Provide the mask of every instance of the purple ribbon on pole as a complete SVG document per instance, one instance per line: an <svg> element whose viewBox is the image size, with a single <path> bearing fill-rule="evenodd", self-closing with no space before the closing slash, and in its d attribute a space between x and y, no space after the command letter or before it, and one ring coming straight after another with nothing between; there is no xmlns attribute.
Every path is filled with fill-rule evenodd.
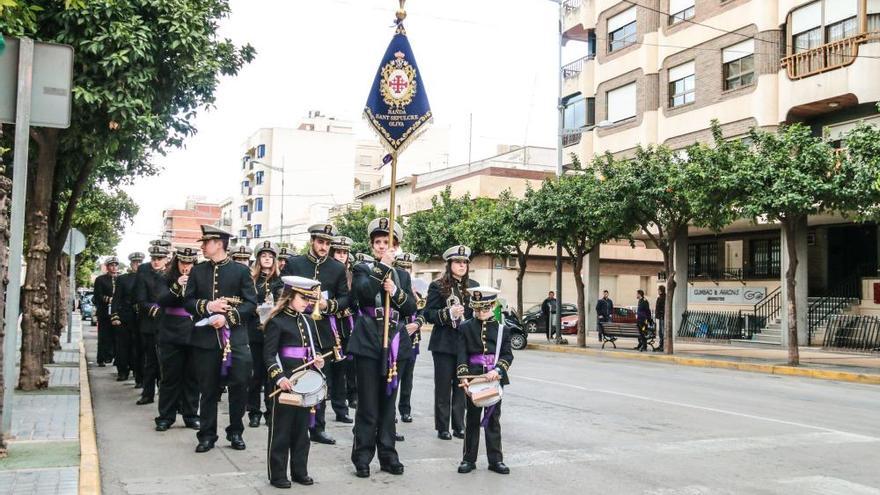
<svg viewBox="0 0 880 495"><path fill-rule="evenodd" d="M388 357L388 369L390 370L394 368L394 364L396 363L398 355L400 343L400 333L398 331L391 340L389 356ZM397 387L399 382L397 374L392 377L391 382L387 383L386 392L389 397Z"/></svg>
<svg viewBox="0 0 880 495"><path fill-rule="evenodd" d="M222 378L228 376L232 363L232 354L231 349L228 349L231 336L230 330L228 326L223 326L220 331L222 350L221 374Z"/></svg>

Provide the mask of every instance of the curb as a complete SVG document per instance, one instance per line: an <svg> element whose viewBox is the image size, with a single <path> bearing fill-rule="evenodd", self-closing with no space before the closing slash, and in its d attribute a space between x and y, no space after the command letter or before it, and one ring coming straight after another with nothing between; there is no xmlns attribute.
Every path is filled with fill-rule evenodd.
<svg viewBox="0 0 880 495"><path fill-rule="evenodd" d="M79 485L79 494L101 494L99 460L97 446L94 415L89 384L84 344L81 339L79 346L80 357L79 361L80 371L80 418L79 425L80 447Z"/></svg>
<svg viewBox="0 0 880 495"><path fill-rule="evenodd" d="M874 385L880 385L880 374L870 374L788 366L784 365L769 364L689 357L683 357L671 355L648 355L640 353L633 353L617 352L575 347L565 347L542 344L529 343L526 348L531 349L552 352L644 361L649 361L695 367L717 368L768 374L800 377Z"/></svg>

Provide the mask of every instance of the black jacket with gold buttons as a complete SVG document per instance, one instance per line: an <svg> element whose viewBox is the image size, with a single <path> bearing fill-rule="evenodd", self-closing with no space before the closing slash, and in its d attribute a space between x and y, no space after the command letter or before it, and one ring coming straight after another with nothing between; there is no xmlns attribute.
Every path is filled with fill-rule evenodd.
<svg viewBox="0 0 880 495"><path fill-rule="evenodd" d="M262 357L270 379L274 383L283 375L289 378L292 370L306 363L309 359L292 358L279 355L279 350L283 347L310 347L310 335L314 336L316 331L315 324L310 315L299 313L289 308L285 308L269 320L265 326L264 344ZM319 353L317 342L315 340L315 350Z"/></svg>
<svg viewBox="0 0 880 495"><path fill-rule="evenodd" d="M486 367L480 364L470 364L470 356L480 354L490 356L494 359L499 325L495 320L485 321L474 318L467 321L459 327L457 347L457 375L481 375L495 368L500 373L503 385L509 384L508 370L513 360L509 329L503 333L498 361L494 366Z"/></svg>
<svg viewBox="0 0 880 495"><path fill-rule="evenodd" d="M304 277L316 280L321 283L321 290L327 292L327 310L322 312L323 318L316 322L318 333L317 337L321 344L322 351L327 352L335 346L335 339L331 328L330 317L331 316L343 311L349 307L349 293L346 268L344 264L331 257L318 258L311 252L306 255L296 256L288 260L282 275L291 275ZM338 320L337 322L337 333L341 330Z"/></svg>
<svg viewBox="0 0 880 495"><path fill-rule="evenodd" d="M255 287L248 268L227 258L219 262L207 261L195 265L190 272L184 299L185 308L193 317L196 322L213 314L207 308L208 303L224 296L230 304L230 308L225 314L231 333L231 345L248 345L247 329L243 325L243 315L254 314L257 306ZM201 348L214 348L218 346L217 331L210 325L193 328L191 344Z"/></svg>

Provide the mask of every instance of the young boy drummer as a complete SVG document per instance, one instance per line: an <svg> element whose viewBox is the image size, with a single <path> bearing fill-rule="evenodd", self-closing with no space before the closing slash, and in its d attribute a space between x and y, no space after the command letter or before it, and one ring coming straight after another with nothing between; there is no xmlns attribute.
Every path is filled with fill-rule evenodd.
<svg viewBox="0 0 880 495"><path fill-rule="evenodd" d="M479 436L481 426L485 428L486 447L490 470L500 474L509 474L509 469L503 462L500 421L501 401L485 409L475 406L467 389L470 380L464 377L477 375L485 377L488 381L501 381L502 386L509 384L508 370L513 359L509 332L505 332L494 318L493 313L499 291L491 287L480 286L467 289L471 294L470 305L474 312L474 318L466 321L459 328L457 360L457 373L468 396L466 412L466 427L462 461L458 469L458 473L468 473L474 470L479 448Z"/></svg>
<svg viewBox="0 0 880 495"><path fill-rule="evenodd" d="M283 276L282 280L285 286L277 304L265 326L263 357L270 381L275 383L276 391L287 392L292 391L294 384L289 379L294 370L314 359L314 368L320 370L325 364L317 346L316 327L308 308L320 299L321 291L319 281L297 276ZM292 480L303 485L313 485L313 479L309 477L307 469L309 449L309 427L311 408L288 405L279 402L279 393L272 398L269 428L268 459L268 474L271 485L280 488L291 488L291 482L287 476L289 463Z"/></svg>

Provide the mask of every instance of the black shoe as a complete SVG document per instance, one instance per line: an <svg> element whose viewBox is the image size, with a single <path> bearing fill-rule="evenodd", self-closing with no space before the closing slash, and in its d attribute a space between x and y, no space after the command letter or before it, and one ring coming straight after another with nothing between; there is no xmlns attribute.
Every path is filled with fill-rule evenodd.
<svg viewBox="0 0 880 495"><path fill-rule="evenodd" d="M462 461L459 466L458 469L458 473L464 474L469 473L475 470L477 468L476 467L475 463L470 462L466 461Z"/></svg>
<svg viewBox="0 0 880 495"><path fill-rule="evenodd" d="M126 375L117 375L116 381L119 382L123 382L128 380L128 376Z"/></svg>
<svg viewBox="0 0 880 495"><path fill-rule="evenodd" d="M168 430L170 428L171 424L167 422L163 421L161 422L157 422L155 427L155 431L159 432L163 432Z"/></svg>
<svg viewBox="0 0 880 495"><path fill-rule="evenodd" d="M137 401L136 400L136 405L145 405L150 404L154 402L154 398L142 397Z"/></svg>
<svg viewBox="0 0 880 495"><path fill-rule="evenodd" d="M184 420L184 423L187 428L195 430L199 430L200 428L200 420L196 419L194 420Z"/></svg>
<svg viewBox="0 0 880 495"><path fill-rule="evenodd" d="M355 473L357 477L362 478L366 478L370 477L370 469L368 465L364 465L366 466L355 466L356 471Z"/></svg>
<svg viewBox="0 0 880 495"><path fill-rule="evenodd" d="M409 414L405 414L400 417L401 421L405 423L412 423L413 421L413 417Z"/></svg>
<svg viewBox="0 0 880 495"><path fill-rule="evenodd" d="M452 437L448 431L439 431L437 435L439 439L444 440L450 440L453 438Z"/></svg>
<svg viewBox="0 0 880 495"><path fill-rule="evenodd" d="M489 470L495 472L499 474L503 474L505 475L510 473L510 469L502 462L497 462L499 463L489 464Z"/></svg>
<svg viewBox="0 0 880 495"><path fill-rule="evenodd" d="M282 479L278 480L273 480L269 482L272 486L277 488L288 489L292 487L292 484L290 480L285 479Z"/></svg>
<svg viewBox="0 0 880 495"><path fill-rule="evenodd" d="M143 386L142 382L136 382L134 388L135 389L142 389L143 387Z"/></svg>
<svg viewBox="0 0 880 495"><path fill-rule="evenodd" d="M341 416L337 415L336 417L336 421L342 423L348 424L352 424L354 422L353 419L347 416Z"/></svg>
<svg viewBox="0 0 880 495"><path fill-rule="evenodd" d="M248 426L253 428L258 427L259 427L260 423L261 415L262 414L257 413L249 415L249 424Z"/></svg>
<svg viewBox="0 0 880 495"><path fill-rule="evenodd" d="M227 440L229 440L232 448L235 450L246 450L246 445L242 437L241 433L231 433L227 435Z"/></svg>
<svg viewBox="0 0 880 495"><path fill-rule="evenodd" d="M214 441L202 440L198 444L195 450L196 453L204 453L209 451L214 448Z"/></svg>
<svg viewBox="0 0 880 495"><path fill-rule="evenodd" d="M455 438L462 439L464 439L464 434L462 431L454 430L452 434Z"/></svg>
<svg viewBox="0 0 880 495"><path fill-rule="evenodd" d="M293 481L299 484L307 486L312 485L314 484L314 480L310 477L308 476L304 476L300 477L294 476Z"/></svg>
<svg viewBox="0 0 880 495"><path fill-rule="evenodd" d="M380 469L393 475L402 475L404 472L404 465L398 462L387 465L381 465Z"/></svg>
<svg viewBox="0 0 880 495"><path fill-rule="evenodd" d="M395 441L400 442L401 442L405 441L405 437L401 434L399 433L395 433Z"/></svg>
<svg viewBox="0 0 880 495"><path fill-rule="evenodd" d="M335 445L337 441L322 431L310 430L310 438L312 442L314 442L329 445Z"/></svg>

